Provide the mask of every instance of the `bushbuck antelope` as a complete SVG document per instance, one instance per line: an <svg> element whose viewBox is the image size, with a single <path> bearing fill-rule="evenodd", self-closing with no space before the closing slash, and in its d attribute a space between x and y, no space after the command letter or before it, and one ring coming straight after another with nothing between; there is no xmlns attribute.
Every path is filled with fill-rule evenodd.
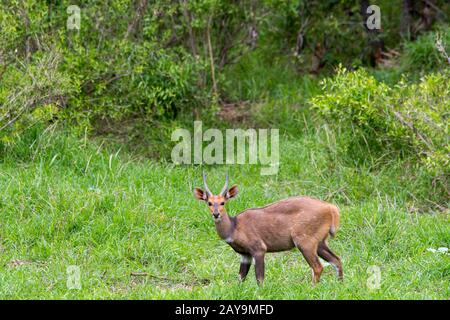
<svg viewBox="0 0 450 320"><path fill-rule="evenodd" d="M264 277L264 257L267 252L277 252L289 250L295 247L299 249L312 269L313 281L314 285L319 281L323 268L319 260L318 256L335 266L339 279L343 279L343 272L340 258L329 249L326 240L329 233L333 237L339 224L339 211L337 207L328 203L308 197L293 197L270 204L264 207L248 209L233 217L229 216L225 209L225 203L238 195L238 189L236 185L228 189L229 178L227 173L225 184L219 195L213 195L207 186L206 175L203 174L204 189L194 188L194 195L198 199L206 202L214 220L217 232L221 239L225 240L241 257L240 269L239 273L241 281L245 279L249 271L253 257L255 264L255 270L257 283L262 284Z"/></svg>

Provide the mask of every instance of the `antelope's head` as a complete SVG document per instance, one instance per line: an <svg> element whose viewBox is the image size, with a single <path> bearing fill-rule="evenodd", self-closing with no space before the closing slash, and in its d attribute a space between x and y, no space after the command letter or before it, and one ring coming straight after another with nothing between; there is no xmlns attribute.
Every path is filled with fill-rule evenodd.
<svg viewBox="0 0 450 320"><path fill-rule="evenodd" d="M194 188L194 196L199 200L205 201L215 221L220 221L221 217L226 213L225 207L225 203L229 200L235 197L238 193L238 189L236 185L235 185L228 189L229 178L227 172L225 184L221 191L219 195L213 195L209 189L206 180L206 176L204 172L203 174L204 190L199 188Z"/></svg>

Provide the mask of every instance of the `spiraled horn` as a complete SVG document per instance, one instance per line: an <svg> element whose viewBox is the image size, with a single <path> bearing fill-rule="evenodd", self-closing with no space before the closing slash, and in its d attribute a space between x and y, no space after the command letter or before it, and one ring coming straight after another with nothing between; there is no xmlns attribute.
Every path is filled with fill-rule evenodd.
<svg viewBox="0 0 450 320"><path fill-rule="evenodd" d="M206 175L203 171L203 177L204 187L208 197L212 195L212 194L208 187L206 180Z"/></svg>
<svg viewBox="0 0 450 320"><path fill-rule="evenodd" d="M225 196L225 194L226 194L228 190L229 178L228 171L226 174L226 179L225 184L220 194L221 196Z"/></svg>

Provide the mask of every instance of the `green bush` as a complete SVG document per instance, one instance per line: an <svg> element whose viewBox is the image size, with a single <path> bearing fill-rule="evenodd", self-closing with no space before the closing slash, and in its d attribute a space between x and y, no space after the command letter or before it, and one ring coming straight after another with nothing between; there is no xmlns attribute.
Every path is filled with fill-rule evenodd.
<svg viewBox="0 0 450 320"><path fill-rule="evenodd" d="M200 85L199 78L205 68L204 57L192 57L185 46L181 32L172 28L174 23L171 19L179 17L180 4L167 4L161 0L145 7L141 13L134 6L135 2L128 0L116 0L106 7L103 1L92 1L87 5L77 2L63 1L58 3L8 0L0 5L0 28L5 31L1 33L0 63L7 67L0 69L1 102L9 102L19 89L30 84L31 69L37 68L43 55L58 56L57 63L42 69L33 80L39 88L51 87L50 95L64 98L53 111L62 110L57 116L83 131L99 119L126 119L137 117L152 119L173 118L179 113L207 104L210 92ZM66 25L70 15L67 11L68 7L75 4L80 8L80 29L68 29ZM38 111L51 104L36 99L32 109ZM14 116L11 110L18 107L2 108L2 114L7 117ZM17 100L11 104L23 103Z"/></svg>
<svg viewBox="0 0 450 320"><path fill-rule="evenodd" d="M437 49L436 46L436 40L438 35L442 40L443 44L446 48L447 52L450 52L450 27L440 27L437 31L424 34L415 41L405 43L404 51L400 58L400 65L402 70L406 72L430 72L445 69L448 65L447 61Z"/></svg>
<svg viewBox="0 0 450 320"><path fill-rule="evenodd" d="M105 118L122 119L136 116L153 118L158 117L174 117L187 106L192 107L197 105L201 102L196 102L196 75L198 65L189 55L181 53L180 54L157 48L152 43L136 44L112 42L108 44L109 50L89 50L89 54L85 54L85 49L81 47L74 51L68 49L63 66L63 70L74 77L76 84L79 88L79 94L72 97L68 102L69 106L64 115L67 119L76 119L78 123L98 118ZM110 57L109 52L116 52L115 57Z"/></svg>
<svg viewBox="0 0 450 320"><path fill-rule="evenodd" d="M361 69L351 72L341 68L335 77L326 79L322 82L324 93L311 99L312 107L317 110L319 115L327 119L329 124L341 134L342 138L339 142L340 151L354 159L358 158L367 159L367 153L373 156L375 160L383 157L389 159L388 154L396 154L411 157L424 163L432 175L443 183L444 188L449 183L450 153L449 126L450 107L448 103L450 96L449 70L430 74L422 78L419 83L409 83L404 80L391 87L378 81L365 70Z"/></svg>
<svg viewBox="0 0 450 320"><path fill-rule="evenodd" d="M57 71L61 60L61 54L54 51L37 54L28 62L16 65L12 65L6 68L0 80L0 144L12 144L22 133L33 126L45 123L54 118L65 104L66 95L70 94L72 89L71 83L69 77Z"/></svg>

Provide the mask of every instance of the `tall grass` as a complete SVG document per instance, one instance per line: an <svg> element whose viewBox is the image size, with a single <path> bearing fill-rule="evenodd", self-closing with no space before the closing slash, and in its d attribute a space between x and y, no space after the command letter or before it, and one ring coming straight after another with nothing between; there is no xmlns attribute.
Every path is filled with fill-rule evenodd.
<svg viewBox="0 0 450 320"><path fill-rule="evenodd" d="M331 246L343 259L345 279L341 284L330 267L326 267L321 283L315 287L311 285L309 268L298 251L268 255L265 286L258 288L252 270L246 283L240 284L237 279L239 259L229 246L219 240L205 207L191 196L193 187L201 184L201 166L177 166L152 160L136 160L125 152L99 145L89 140L54 131L39 136L31 145L18 145L2 160L0 174L0 208L2 215L0 222L0 298L106 298L179 299L184 298L239 299L316 299L320 298L373 299L444 299L450 295L449 255L428 252L428 248L448 246L450 242L449 216L441 213L420 214L414 210L414 194L421 190L420 168L415 168L417 177L410 177L400 161L380 171L345 166L333 150L335 136L324 129L310 129L294 138L281 138L281 167L278 176L261 177L257 166L246 165L230 167L231 181L239 185L240 193L237 199L229 204L228 211L233 215L251 206L260 206L287 196L305 194L336 203L342 211L342 226ZM81 290L67 288L67 266L76 265L81 269ZM211 188L216 189L222 185L225 167L207 167ZM371 276L367 269L374 265L381 269L381 281L379 289L370 289L366 284Z"/></svg>

